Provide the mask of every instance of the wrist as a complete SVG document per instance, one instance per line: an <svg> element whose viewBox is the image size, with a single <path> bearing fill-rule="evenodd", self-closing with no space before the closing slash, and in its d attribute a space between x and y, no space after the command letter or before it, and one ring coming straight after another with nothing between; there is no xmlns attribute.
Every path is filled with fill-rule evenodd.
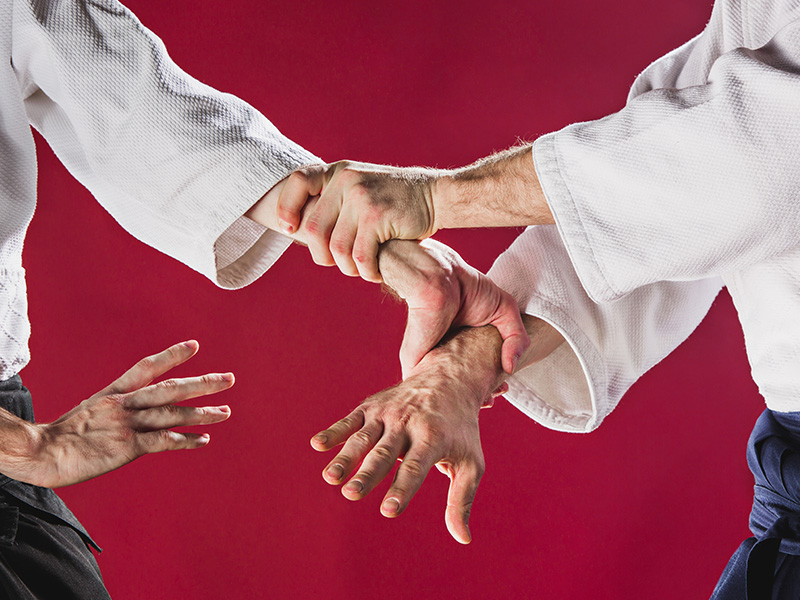
<svg viewBox="0 0 800 600"><path fill-rule="evenodd" d="M14 479L39 486L44 486L45 482L41 479L42 467L44 460L44 438L43 431L44 425L35 424L13 416L13 420L3 417L2 438L0 472Z"/></svg>
<svg viewBox="0 0 800 600"><path fill-rule="evenodd" d="M449 229L458 227L456 216L453 213L453 207L458 204L454 199L458 197L458 192L459 182L453 175L453 171L444 170L439 172L430 184L431 196L432 234L441 229Z"/></svg>
<svg viewBox="0 0 800 600"><path fill-rule="evenodd" d="M479 409L485 400L505 379L500 356L502 338L494 325L476 328L464 328L448 335L440 345L430 351L411 372L410 377L420 373L435 373L446 380L448 386L458 389Z"/></svg>

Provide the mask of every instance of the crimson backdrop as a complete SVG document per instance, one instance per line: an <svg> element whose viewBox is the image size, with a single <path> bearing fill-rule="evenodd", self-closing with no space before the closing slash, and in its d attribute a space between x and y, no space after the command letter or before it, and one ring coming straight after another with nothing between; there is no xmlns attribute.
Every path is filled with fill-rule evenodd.
<svg viewBox="0 0 800 600"><path fill-rule="evenodd" d="M377 505L386 485L363 502L351 504L319 477L328 457L313 453L307 440L369 394L395 382L404 311L373 286L314 266L304 250L293 247L264 278L240 292L221 291L197 274L131 239L67 174L39 138L40 203L26 246L34 359L22 374L33 392L40 420L51 420L110 381L140 357L192 336L203 344L199 355L179 373L235 370L237 387L218 398L233 405L231 421L212 428L212 444L204 450L147 457L117 472L60 492L106 551L98 558L113 596L118 599L196 598L427 598L666 599L707 597L731 552L746 533L752 483L743 458L748 431L763 405L748 374L742 336L728 297L723 295L693 338L633 388L612 417L591 436L546 431L502 401L482 415L482 433L488 468L472 515L473 544L464 548L450 539L442 522L447 480L435 471L402 519L381 518ZM711 2L694 0L486 2L350 2L247 0L129 0L129 7L164 40L175 61L202 81L245 98L268 115L283 132L320 156L405 164L462 165L495 150L579 120L597 118L621 108L633 77L649 62L700 31L710 14ZM518 231L453 231L439 236L483 270Z"/></svg>

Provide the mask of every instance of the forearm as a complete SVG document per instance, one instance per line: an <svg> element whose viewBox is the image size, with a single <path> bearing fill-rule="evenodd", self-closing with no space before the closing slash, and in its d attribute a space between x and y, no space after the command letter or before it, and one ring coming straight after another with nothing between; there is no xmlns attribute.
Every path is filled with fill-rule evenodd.
<svg viewBox="0 0 800 600"><path fill-rule="evenodd" d="M428 362L450 373L454 381L474 392L472 398L479 406L511 376L503 370L501 363L501 354L502 340L497 329L493 325L475 328L463 328L452 332L420 362L415 371L430 368ZM517 370L527 367L545 358L565 340L557 330L545 321L529 315L523 315L523 320L531 340L530 348L521 356L517 366Z"/></svg>
<svg viewBox="0 0 800 600"><path fill-rule="evenodd" d="M541 224L553 224L554 220L545 198L532 159L531 144L509 149L483 159L464 168L442 172L432 185L432 192L434 212L434 231L445 228L526 226Z"/></svg>

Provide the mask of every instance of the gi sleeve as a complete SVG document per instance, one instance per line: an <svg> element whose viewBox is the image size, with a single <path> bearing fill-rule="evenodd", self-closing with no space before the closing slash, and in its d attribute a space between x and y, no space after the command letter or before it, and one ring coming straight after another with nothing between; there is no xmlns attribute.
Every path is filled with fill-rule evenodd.
<svg viewBox="0 0 800 600"><path fill-rule="evenodd" d="M295 169L320 160L282 135L267 119L247 103L213 89L190 77L171 61L161 41L116 0L15 0L12 30L13 39L12 58L31 123L44 136L64 165L132 235L195 269L225 288L241 287L258 278L280 255L291 241L244 218L243 214L276 183Z"/></svg>
<svg viewBox="0 0 800 600"><path fill-rule="evenodd" d="M736 48L716 58L702 83L680 89L661 87L633 97L622 111L598 121L576 124L536 140L533 150L535 168L574 269L588 295L597 302L609 302L654 282L698 280L736 271L796 248L800 223L798 200L800 196L800 121L797 117L797 100L800 96L800 20L787 23L770 41L758 49Z"/></svg>
<svg viewBox="0 0 800 600"><path fill-rule="evenodd" d="M586 294L555 226L529 227L495 263L489 273L489 277L518 300L522 312L541 318L554 326L568 340L542 361L519 371L509 379L508 401L545 427L561 431L586 432L595 429L616 406L622 396L634 382L687 338L704 317L723 284L720 278L709 278L692 282L663 282L646 285L613 302L597 304Z"/></svg>

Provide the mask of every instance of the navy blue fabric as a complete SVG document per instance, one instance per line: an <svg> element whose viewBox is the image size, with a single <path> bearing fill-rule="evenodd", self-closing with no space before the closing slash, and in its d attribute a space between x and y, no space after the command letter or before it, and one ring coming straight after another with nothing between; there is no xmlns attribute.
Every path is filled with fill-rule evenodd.
<svg viewBox="0 0 800 600"><path fill-rule="evenodd" d="M713 593L712 600L800 600L800 413L781 413L765 410L757 421L748 443L747 460L755 479L754 500L750 518L750 528L754 536L744 541L730 560Z"/></svg>

